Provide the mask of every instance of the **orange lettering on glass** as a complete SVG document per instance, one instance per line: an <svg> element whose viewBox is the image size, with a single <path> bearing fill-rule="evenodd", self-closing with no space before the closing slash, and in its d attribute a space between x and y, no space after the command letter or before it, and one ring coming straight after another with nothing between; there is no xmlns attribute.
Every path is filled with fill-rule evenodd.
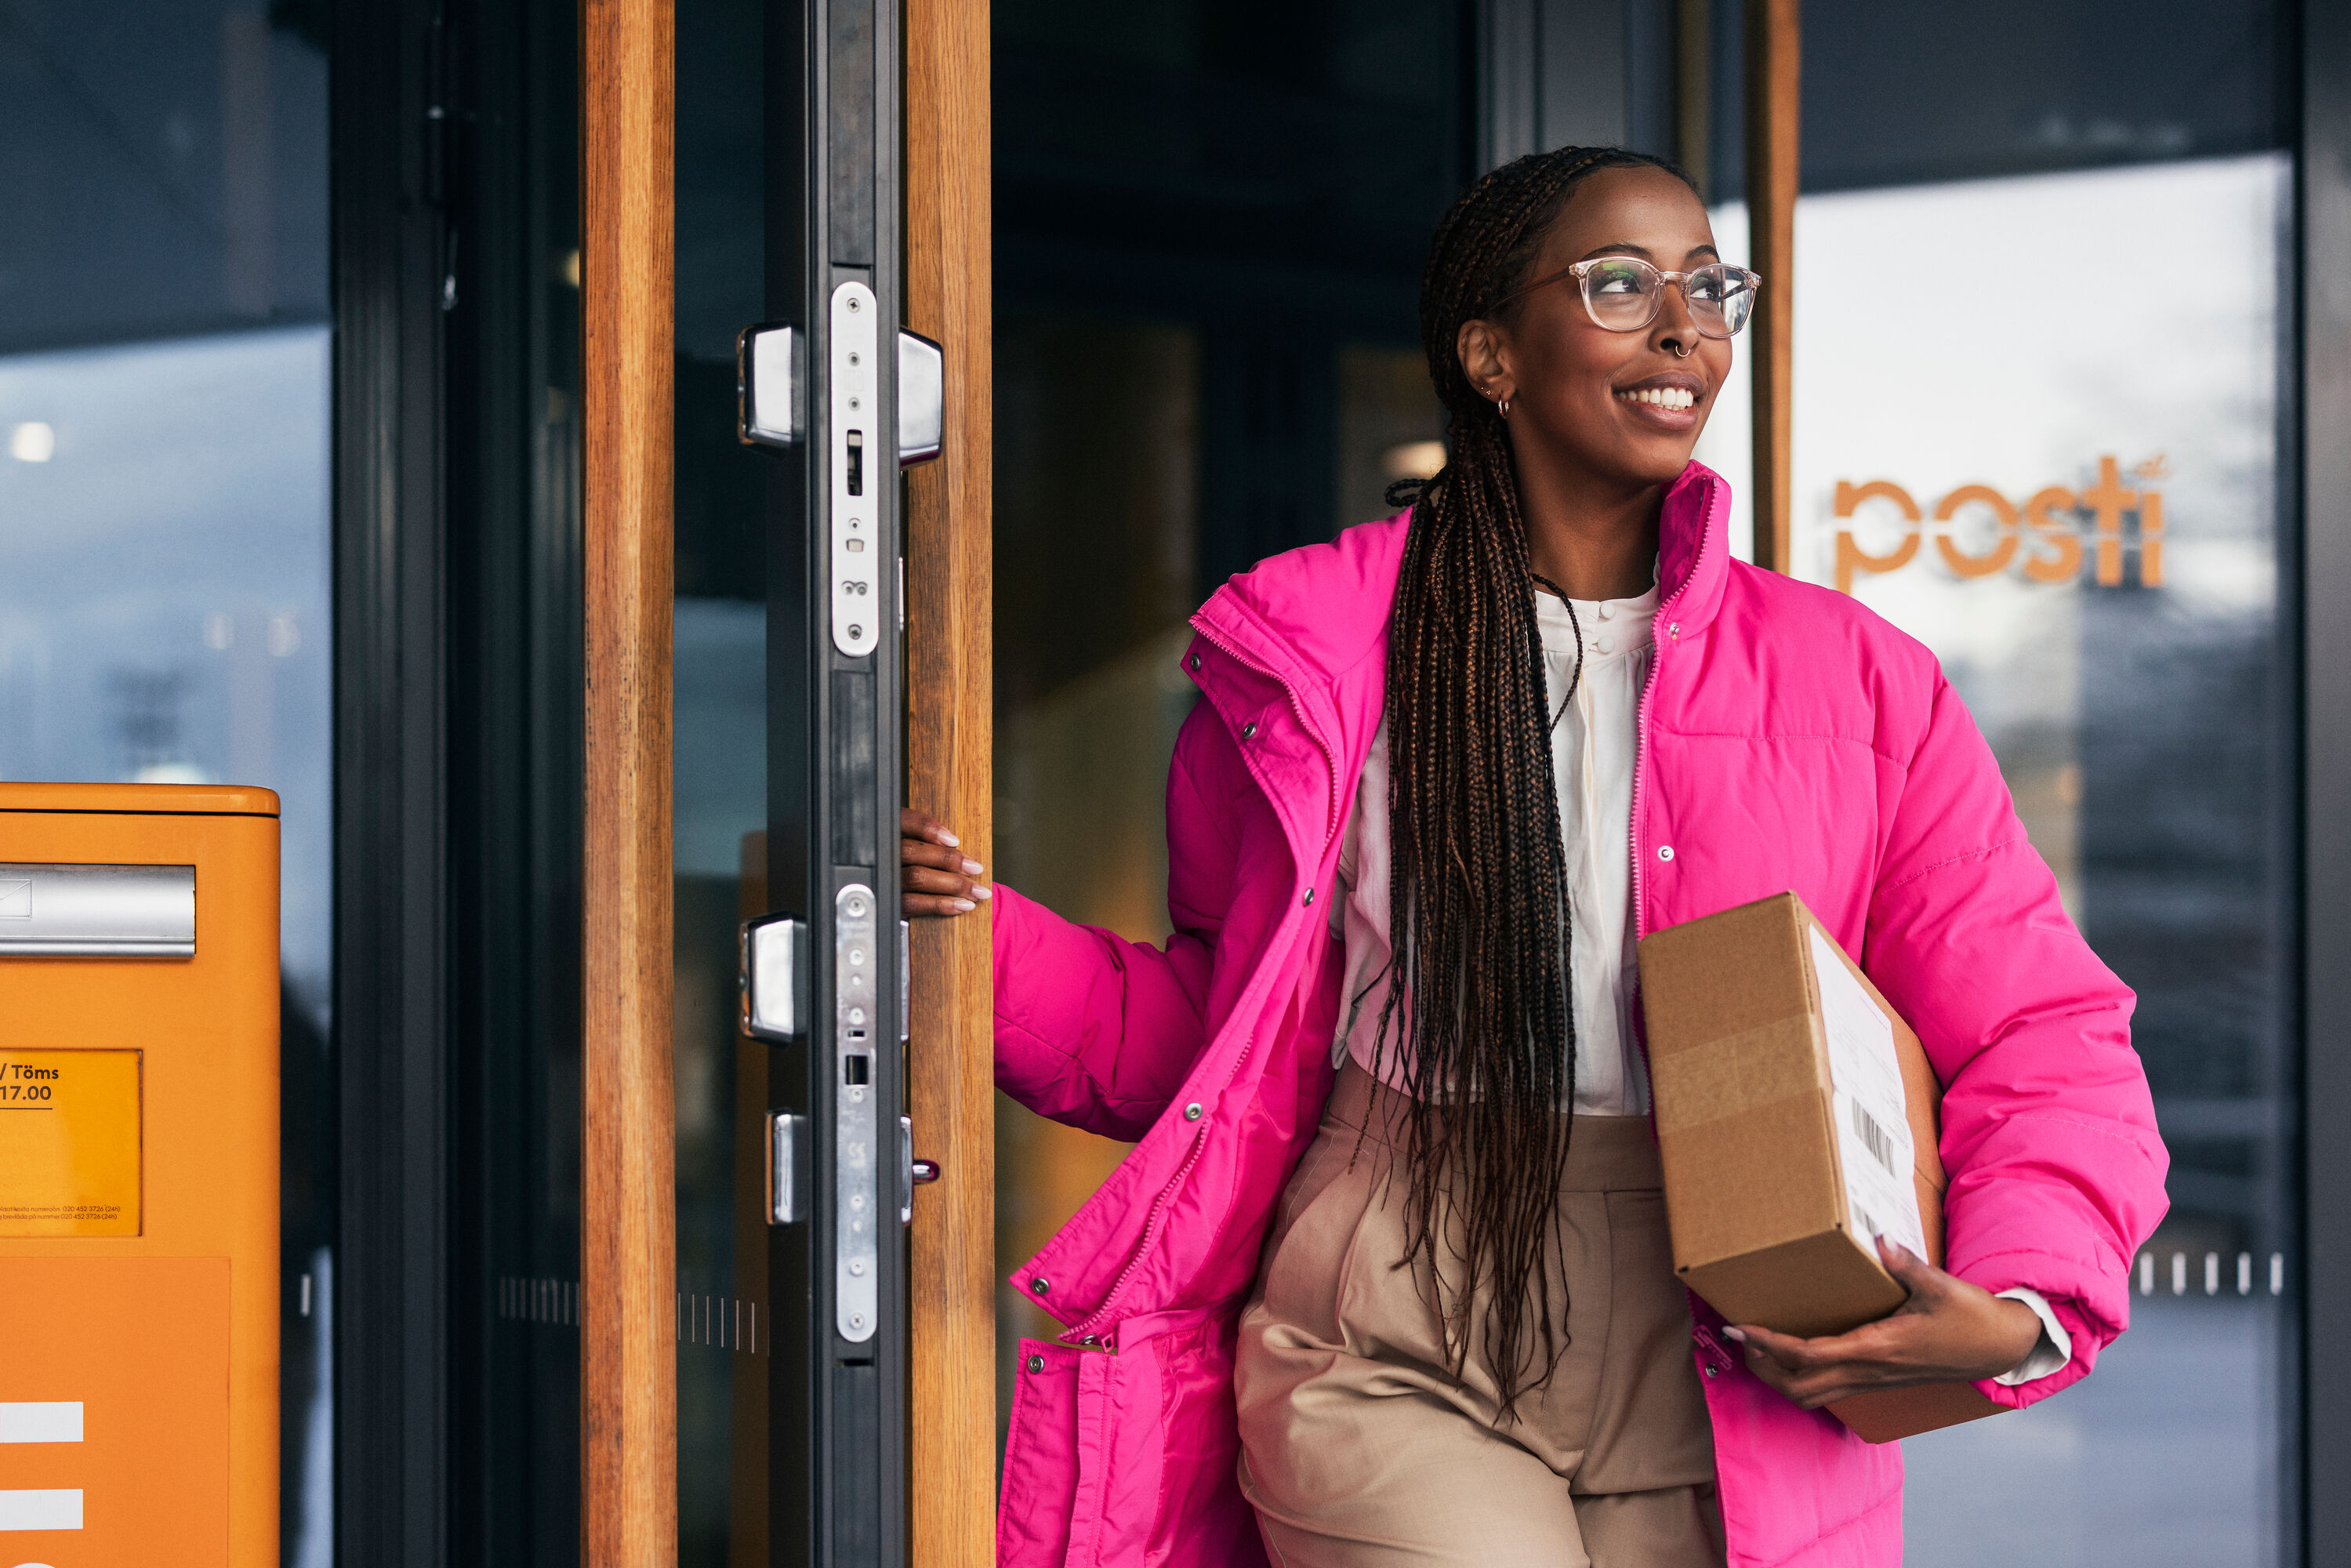
<svg viewBox="0 0 2351 1568"><path fill-rule="evenodd" d="M1940 557L1956 576L1965 579L1995 574L2009 565L2020 547L2017 509L1998 491L1979 483L1956 487L1937 505L1933 516L1936 522L1949 525L1963 507L1979 504L1991 509L1997 527L1993 546L1982 555L1970 555L1962 551L1948 531L1938 534L1936 541Z"/></svg>
<svg viewBox="0 0 2351 1568"><path fill-rule="evenodd" d="M1938 554L1955 577L1963 580L1994 575L2017 564L2027 580L2052 584L2079 578L2088 555L2078 520L2083 511L2090 512L2095 546L2094 580L2103 586L2120 586L2124 580L2125 517L2135 515L2140 585L2152 588L2163 585L2163 495L2144 482L2169 476L2162 456L2137 465L2131 472L2142 486L2126 486L2116 457L2101 455L2097 483L2081 494L2062 486L2044 486L2019 507L1990 485L1964 484L1940 498L1932 513ZM1890 501L1899 513L1904 534L1897 545L1880 554L1862 549L1850 528L1835 534L1834 585L1848 594L1857 574L1877 575L1898 570L1917 558L1924 531L1920 509L1906 489L1884 479L1858 485L1840 479L1834 489L1834 517L1849 520L1870 499ZM1981 507L1991 511L1992 538L1980 553L1962 549L1955 524L1962 509Z"/></svg>
<svg viewBox="0 0 2351 1568"><path fill-rule="evenodd" d="M1879 556L1861 550L1849 529L1840 529L1836 537L1835 585L1838 591L1850 595L1855 569L1874 574L1894 571L1911 561L1919 549L1921 512L1908 493L1900 486L1886 481L1875 481L1857 486L1840 479L1834 495L1834 514L1839 519L1851 518L1865 500L1885 499L1898 507L1906 535L1894 550Z"/></svg>
<svg viewBox="0 0 2351 1568"><path fill-rule="evenodd" d="M2097 538L2095 580L2102 586L2118 586L2122 581L2122 524L2124 512L2138 506L2139 492L2121 485L2116 459L2109 455L2099 458L2099 480L2096 486L2084 493L2082 499L2095 509Z"/></svg>
<svg viewBox="0 0 2351 1568"><path fill-rule="evenodd" d="M2078 536L2071 525L2070 515L2078 509L2081 500L2071 489L2052 486L2038 492L2025 504L2024 519L2037 537L2036 543L2048 549L2052 554L2029 556L2022 570L2030 580L2043 582L2065 581L2078 576L2085 554Z"/></svg>

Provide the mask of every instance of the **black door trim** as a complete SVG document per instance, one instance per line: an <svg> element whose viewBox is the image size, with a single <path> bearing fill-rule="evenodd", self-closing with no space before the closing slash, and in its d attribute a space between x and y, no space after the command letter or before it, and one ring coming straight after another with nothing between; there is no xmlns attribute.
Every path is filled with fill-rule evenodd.
<svg viewBox="0 0 2351 1568"><path fill-rule="evenodd" d="M439 169L445 120L432 116L444 76L435 0L383 0L335 7L331 73L334 408L336 998L334 1044L340 1090L340 1239L335 1302L337 1560L341 1568L438 1565L446 1560L446 810L442 411L443 281L449 264Z"/></svg>

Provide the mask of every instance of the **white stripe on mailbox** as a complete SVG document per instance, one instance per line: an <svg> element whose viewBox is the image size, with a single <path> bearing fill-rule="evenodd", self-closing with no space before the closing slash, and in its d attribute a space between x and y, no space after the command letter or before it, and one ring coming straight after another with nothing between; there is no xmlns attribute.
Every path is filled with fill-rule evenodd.
<svg viewBox="0 0 2351 1568"><path fill-rule="evenodd" d="M84 1440L84 1402L0 1402L0 1443L78 1443Z"/></svg>
<svg viewBox="0 0 2351 1568"><path fill-rule="evenodd" d="M50 1490L0 1490L0 1531L79 1530L83 1528L83 1490L79 1489L54 1489Z"/></svg>

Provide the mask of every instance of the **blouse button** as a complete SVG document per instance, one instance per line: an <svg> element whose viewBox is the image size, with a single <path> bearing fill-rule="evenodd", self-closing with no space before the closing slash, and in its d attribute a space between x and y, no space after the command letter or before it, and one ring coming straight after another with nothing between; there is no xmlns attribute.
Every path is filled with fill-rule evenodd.
<svg viewBox="0 0 2351 1568"><path fill-rule="evenodd" d="M1602 654L1606 654L1613 652L1613 638L1606 636L1601 636L1595 640L1595 650Z"/></svg>
<svg viewBox="0 0 2351 1568"><path fill-rule="evenodd" d="M1671 862L1675 857L1675 850L1669 845L1660 845L1657 851L1657 857L1662 862Z"/></svg>

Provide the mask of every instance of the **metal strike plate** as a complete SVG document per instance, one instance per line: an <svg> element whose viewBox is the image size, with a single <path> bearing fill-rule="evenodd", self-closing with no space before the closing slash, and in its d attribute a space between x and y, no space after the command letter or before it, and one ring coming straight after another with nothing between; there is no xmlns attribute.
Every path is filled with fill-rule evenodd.
<svg viewBox="0 0 2351 1568"><path fill-rule="evenodd" d="M747 444L783 447L798 444L805 435L803 371L806 343L796 326L770 323L746 328L737 337L738 439Z"/></svg>
<svg viewBox="0 0 2351 1568"><path fill-rule="evenodd" d="M804 922L789 916L770 915L744 924L740 933L739 993L742 1027L747 1034L760 1040L787 1043L804 1039L809 1030L810 996L809 929Z"/></svg>
<svg viewBox="0 0 2351 1568"><path fill-rule="evenodd" d="M851 883L836 895L835 1051L836 1134L836 1332L841 1339L859 1343L873 1336L878 1322L881 1196L879 1175L883 1156L877 1062L879 942L876 897L865 884Z"/></svg>
<svg viewBox="0 0 2351 1568"><path fill-rule="evenodd" d="M782 1225L804 1222L809 1217L810 1179L812 1152L807 1117L785 1112L768 1113L769 1155L767 1174L768 1211L770 1224Z"/></svg>
<svg viewBox="0 0 2351 1568"><path fill-rule="evenodd" d="M875 652L885 620L893 611L890 596L895 556L885 561L877 524L884 476L874 472L873 459L883 448L879 423L878 308L873 292L861 282L841 284L831 295L830 387L831 613L833 644L842 654L859 658Z"/></svg>
<svg viewBox="0 0 2351 1568"><path fill-rule="evenodd" d="M898 415L899 462L902 468L939 457L943 444L944 416L944 356L941 345L918 334L901 329L898 340Z"/></svg>
<svg viewBox="0 0 2351 1568"><path fill-rule="evenodd" d="M0 956L189 958L195 955L195 868L192 865L162 865L0 862Z"/></svg>
<svg viewBox="0 0 2351 1568"><path fill-rule="evenodd" d="M911 961L910 922L902 919L898 924L899 993L899 1042L903 1046L909 1041L911 1027Z"/></svg>

